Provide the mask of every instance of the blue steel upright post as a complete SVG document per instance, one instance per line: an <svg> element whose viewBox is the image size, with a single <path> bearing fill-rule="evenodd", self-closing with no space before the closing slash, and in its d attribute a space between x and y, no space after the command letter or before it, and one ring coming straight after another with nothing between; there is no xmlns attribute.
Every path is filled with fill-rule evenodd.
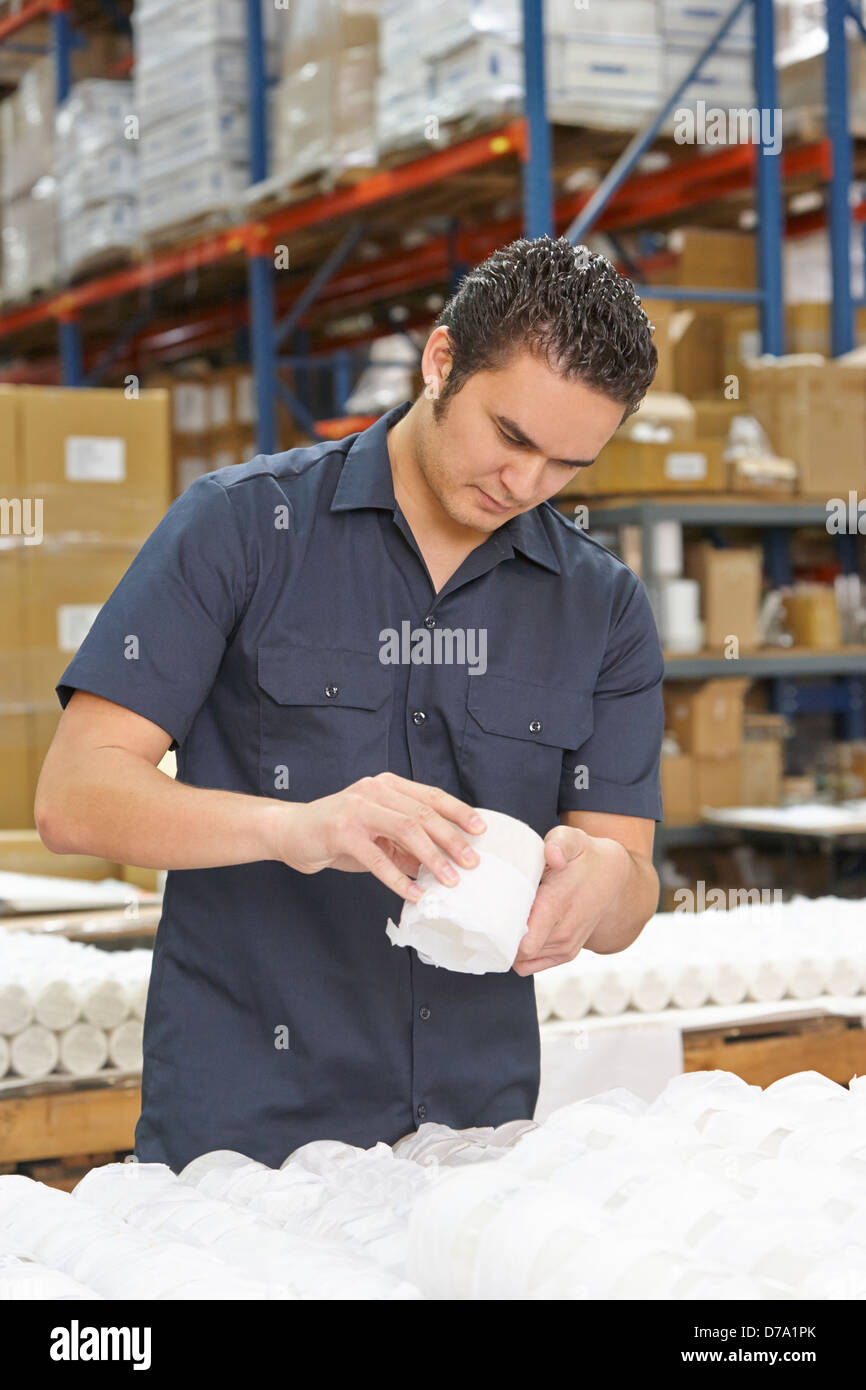
<svg viewBox="0 0 866 1390"><path fill-rule="evenodd" d="M754 83L761 133L757 156L758 281L764 291L760 306L762 351L778 357L784 353L783 235L784 231L781 186L781 141L775 150L763 140L766 119L772 132L784 138L784 132L775 126L778 113L773 0L753 0L754 20Z"/></svg>
<svg viewBox="0 0 866 1390"><path fill-rule="evenodd" d="M829 224L832 289L831 351L834 357L849 351L854 345L850 260L851 211L849 201L852 170L852 144L848 124L848 76L845 19L848 7L845 0L826 0L827 44L825 74L826 124L831 147L832 173L829 188Z"/></svg>
<svg viewBox="0 0 866 1390"><path fill-rule="evenodd" d="M525 106L528 131L528 148L523 165L523 189L524 235L530 239L554 232L553 198L551 164L551 137L546 106L543 0L522 0L523 16Z"/></svg>
<svg viewBox="0 0 866 1390"><path fill-rule="evenodd" d="M58 106L68 95L71 83L71 60L72 38L70 17L67 7L54 9L51 17L55 68L55 89ZM59 353L62 381L67 386L78 387L83 384L83 359L79 324L74 314L66 314L58 320Z"/></svg>
<svg viewBox="0 0 866 1390"><path fill-rule="evenodd" d="M274 269L270 243L265 239L253 237L247 245L247 262L250 309L250 339L256 391L257 413L257 447L260 453L273 454L276 448L276 349L274 339ZM247 61L250 126L250 172L253 185L267 178L267 104L266 71L261 0L247 0Z"/></svg>

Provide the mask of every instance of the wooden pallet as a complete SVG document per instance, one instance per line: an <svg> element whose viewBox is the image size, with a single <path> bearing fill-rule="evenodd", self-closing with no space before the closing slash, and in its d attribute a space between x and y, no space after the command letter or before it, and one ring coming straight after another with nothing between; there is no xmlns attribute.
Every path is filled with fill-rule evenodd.
<svg viewBox="0 0 866 1390"><path fill-rule="evenodd" d="M765 1087L791 1073L807 1070L817 1071L845 1086L854 1075L866 1074L866 1033L861 1020L834 1016L747 1024L726 1028L686 1032L683 1037L684 1071L719 1070L733 1072L749 1083Z"/></svg>
<svg viewBox="0 0 866 1390"><path fill-rule="evenodd" d="M56 1088L39 1083L15 1095L0 1099L0 1164L19 1164L91 1153L129 1153L133 1150L135 1126L141 1109L140 1077L132 1077L102 1086L93 1085Z"/></svg>

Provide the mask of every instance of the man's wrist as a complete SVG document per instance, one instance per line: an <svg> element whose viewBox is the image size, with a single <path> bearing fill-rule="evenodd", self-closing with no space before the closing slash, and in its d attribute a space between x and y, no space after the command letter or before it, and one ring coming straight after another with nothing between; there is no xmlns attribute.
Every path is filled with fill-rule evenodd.
<svg viewBox="0 0 866 1390"><path fill-rule="evenodd" d="M263 798L259 831L264 851L262 858L283 863L296 868L300 841L300 834L306 809L305 803L286 802L273 798Z"/></svg>

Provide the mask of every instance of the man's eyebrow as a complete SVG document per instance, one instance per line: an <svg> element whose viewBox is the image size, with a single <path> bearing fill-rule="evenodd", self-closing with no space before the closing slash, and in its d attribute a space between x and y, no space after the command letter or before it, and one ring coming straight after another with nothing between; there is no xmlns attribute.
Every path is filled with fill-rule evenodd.
<svg viewBox="0 0 866 1390"><path fill-rule="evenodd" d="M537 452L542 452L539 448L525 433L516 422L505 416L497 415L495 417L499 425L509 433L513 435L516 440ZM595 460L584 460L550 459L549 461L561 464L567 467L576 468L589 467Z"/></svg>

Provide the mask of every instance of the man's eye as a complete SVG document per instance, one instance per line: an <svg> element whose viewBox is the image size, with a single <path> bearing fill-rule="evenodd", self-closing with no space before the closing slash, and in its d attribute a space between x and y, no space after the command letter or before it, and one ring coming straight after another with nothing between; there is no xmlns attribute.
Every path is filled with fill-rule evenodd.
<svg viewBox="0 0 866 1390"><path fill-rule="evenodd" d="M516 440L508 434L499 426L497 426L500 435L504 441L515 447L524 447L522 441Z"/></svg>

